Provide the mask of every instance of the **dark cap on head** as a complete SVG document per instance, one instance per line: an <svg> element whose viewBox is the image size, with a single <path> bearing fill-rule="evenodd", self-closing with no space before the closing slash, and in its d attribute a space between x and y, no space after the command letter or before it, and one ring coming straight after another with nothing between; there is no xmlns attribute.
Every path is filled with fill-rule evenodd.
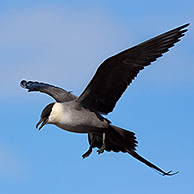
<svg viewBox="0 0 194 194"><path fill-rule="evenodd" d="M47 105L43 110L41 114L41 118L39 122L37 123L36 128L37 128L40 130L48 121L48 117L49 117L52 110L53 106L55 103L50 103L52 104ZM41 126L38 128L38 127L41 123Z"/></svg>

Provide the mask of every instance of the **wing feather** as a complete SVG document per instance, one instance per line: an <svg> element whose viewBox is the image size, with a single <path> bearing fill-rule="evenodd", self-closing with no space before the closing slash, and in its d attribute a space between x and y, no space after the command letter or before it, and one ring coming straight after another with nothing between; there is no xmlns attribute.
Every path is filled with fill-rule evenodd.
<svg viewBox="0 0 194 194"><path fill-rule="evenodd" d="M22 80L20 84L22 88L28 89L28 92L37 91L48 94L49 95L54 98L57 102L65 102L75 100L77 97L70 92L68 92L65 90L61 88L45 83L36 82L30 81Z"/></svg>
<svg viewBox="0 0 194 194"><path fill-rule="evenodd" d="M189 24L184 25L160 35L122 52L105 60L99 67L96 72L94 76L86 88L77 100L84 107L104 114L108 114L110 112L114 109L116 103L119 99L128 86L137 75L144 67L149 65L158 58L162 56L162 54L168 51L170 47L174 46L175 43L178 42L187 30L186 28Z"/></svg>

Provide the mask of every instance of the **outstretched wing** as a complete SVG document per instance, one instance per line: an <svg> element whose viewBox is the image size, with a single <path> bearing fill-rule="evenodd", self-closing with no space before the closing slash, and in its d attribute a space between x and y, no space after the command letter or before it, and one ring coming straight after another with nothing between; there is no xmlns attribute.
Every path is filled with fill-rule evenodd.
<svg viewBox="0 0 194 194"><path fill-rule="evenodd" d="M116 103L119 99L128 86L137 75L144 67L149 65L164 53L177 42L178 42L187 30L186 27L190 24L187 24L167 32L136 46L126 50L114 56L109 58L102 63L94 76L84 91L77 100L81 105L94 111L97 111L106 114L112 111Z"/></svg>
<svg viewBox="0 0 194 194"><path fill-rule="evenodd" d="M30 81L22 80L20 83L21 87L28 89L28 92L37 91L44 93L45 93L51 96L58 102L65 102L75 100L77 97L74 95L70 93L72 92L67 92L67 91L61 88L52 85L46 84L48 83L43 83Z"/></svg>

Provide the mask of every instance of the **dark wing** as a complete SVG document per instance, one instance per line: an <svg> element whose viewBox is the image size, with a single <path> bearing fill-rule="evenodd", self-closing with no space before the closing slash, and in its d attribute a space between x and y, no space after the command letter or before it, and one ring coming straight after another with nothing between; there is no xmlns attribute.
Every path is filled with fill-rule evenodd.
<svg viewBox="0 0 194 194"><path fill-rule="evenodd" d="M187 24L167 32L133 47L107 59L101 64L96 73L84 91L77 100L81 105L94 111L106 114L112 111L116 103L128 86L137 75L144 67L149 65L164 53L177 42L178 42L187 30L186 27L190 24Z"/></svg>
<svg viewBox="0 0 194 194"><path fill-rule="evenodd" d="M51 96L58 102L65 102L75 100L77 97L74 95L70 93L72 92L67 92L67 91L61 88L57 87L44 83L29 81L22 80L20 83L21 87L28 89L28 92L37 91L44 93L45 93Z"/></svg>

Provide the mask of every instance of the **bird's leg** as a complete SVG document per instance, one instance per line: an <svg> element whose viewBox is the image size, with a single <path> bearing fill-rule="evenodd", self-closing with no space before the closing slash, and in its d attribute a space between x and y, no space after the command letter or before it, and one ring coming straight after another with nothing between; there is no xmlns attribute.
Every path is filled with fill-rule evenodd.
<svg viewBox="0 0 194 194"><path fill-rule="evenodd" d="M103 153L106 147L105 142L105 133L103 133L103 137L102 142L103 143L100 149L97 151L99 155L100 154Z"/></svg>
<svg viewBox="0 0 194 194"><path fill-rule="evenodd" d="M92 147L91 144L89 148L82 156L83 159L87 157L91 154L92 151Z"/></svg>

